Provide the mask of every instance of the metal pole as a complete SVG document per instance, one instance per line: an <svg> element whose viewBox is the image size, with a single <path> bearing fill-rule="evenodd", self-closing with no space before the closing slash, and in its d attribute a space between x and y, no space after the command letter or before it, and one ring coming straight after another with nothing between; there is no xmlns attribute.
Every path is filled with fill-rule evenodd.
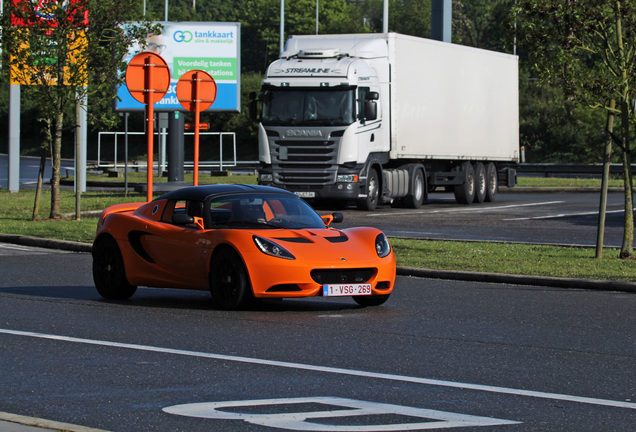
<svg viewBox="0 0 636 432"><path fill-rule="evenodd" d="M279 53L282 53L284 48L284 0L280 0L280 27L279 32L280 34L279 39L280 37L279 46Z"/></svg>
<svg viewBox="0 0 636 432"><path fill-rule="evenodd" d="M81 132L80 122L81 110L81 105L76 96L75 107L75 182L75 220L79 221L81 218L81 181L82 177L81 172L81 140L80 136Z"/></svg>
<svg viewBox="0 0 636 432"><path fill-rule="evenodd" d="M319 32L319 0L316 0L316 36Z"/></svg>
<svg viewBox="0 0 636 432"><path fill-rule="evenodd" d="M199 72L195 72L193 76L193 97L195 106L194 111L195 120L194 127L195 127L194 134L194 170L193 185L198 187L199 171L199 143L200 133L199 129L200 123L200 92L199 83L202 79L199 79Z"/></svg>
<svg viewBox="0 0 636 432"><path fill-rule="evenodd" d="M147 154L147 200L148 202L152 201L153 193L153 168L154 164L153 160L154 142L153 143L154 135L154 102L151 97L152 93L148 90L145 96L146 100L147 114ZM145 68L145 88L149 89L153 81L152 76L153 68L150 63L150 59L147 58Z"/></svg>
<svg viewBox="0 0 636 432"><path fill-rule="evenodd" d="M124 118L125 124L125 153L124 170L125 190L125 195L127 198L128 194L128 122L129 112L125 112Z"/></svg>
<svg viewBox="0 0 636 432"><path fill-rule="evenodd" d="M19 192L20 186L20 89L20 85L10 84L9 101L9 137L8 160L8 188L10 192L15 193Z"/></svg>
<svg viewBox="0 0 636 432"><path fill-rule="evenodd" d="M165 0L165 6L164 17L164 21L168 22L168 0Z"/></svg>
<svg viewBox="0 0 636 432"><path fill-rule="evenodd" d="M383 33L388 33L388 22L389 0L384 0L383 7Z"/></svg>

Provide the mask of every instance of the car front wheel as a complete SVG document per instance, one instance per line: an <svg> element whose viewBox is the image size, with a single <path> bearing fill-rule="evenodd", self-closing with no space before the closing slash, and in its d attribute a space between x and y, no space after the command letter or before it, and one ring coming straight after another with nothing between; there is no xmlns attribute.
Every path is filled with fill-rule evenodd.
<svg viewBox="0 0 636 432"><path fill-rule="evenodd" d="M231 310L236 309L243 305L248 297L249 285L248 275L244 265L239 255L229 248L224 248L214 255L209 277L210 283L210 289L212 296L221 308L225 310Z"/></svg>
<svg viewBox="0 0 636 432"><path fill-rule="evenodd" d="M361 306L366 307L379 306L385 303L388 299L390 295L386 294L387 295L353 296L353 300Z"/></svg>

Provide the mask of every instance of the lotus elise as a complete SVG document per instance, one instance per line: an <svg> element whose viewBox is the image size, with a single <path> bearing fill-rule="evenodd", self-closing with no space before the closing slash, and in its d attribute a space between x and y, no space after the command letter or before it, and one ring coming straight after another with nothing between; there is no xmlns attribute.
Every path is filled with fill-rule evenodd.
<svg viewBox="0 0 636 432"><path fill-rule="evenodd" d="M146 203L121 204L106 208L100 216L92 251L94 283L100 295L107 299L127 299L134 294L138 286L208 290L221 309L237 309L250 299L305 297L350 297L361 306L376 306L384 303L393 290L396 272L395 257L387 237L378 229L366 227L335 229L330 224L342 222L342 213L320 216L303 200L292 193L277 188L252 185L209 185L183 188L168 193Z"/></svg>

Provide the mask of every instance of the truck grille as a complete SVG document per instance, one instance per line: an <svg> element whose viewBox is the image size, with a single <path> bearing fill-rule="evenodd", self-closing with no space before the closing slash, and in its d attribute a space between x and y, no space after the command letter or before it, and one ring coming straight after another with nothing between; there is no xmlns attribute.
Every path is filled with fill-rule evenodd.
<svg viewBox="0 0 636 432"><path fill-rule="evenodd" d="M337 171L338 141L332 140L272 140L271 145L274 182L279 184L300 185L325 185L335 183Z"/></svg>

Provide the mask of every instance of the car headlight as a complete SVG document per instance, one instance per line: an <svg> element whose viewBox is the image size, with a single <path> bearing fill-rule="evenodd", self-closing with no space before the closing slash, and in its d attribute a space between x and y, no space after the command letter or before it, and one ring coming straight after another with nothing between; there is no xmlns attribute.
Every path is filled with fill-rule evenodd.
<svg viewBox="0 0 636 432"><path fill-rule="evenodd" d="M379 257L383 258L387 256L391 253L391 247L389 242L386 236L382 233L376 237L375 241L375 245L376 251Z"/></svg>
<svg viewBox="0 0 636 432"><path fill-rule="evenodd" d="M276 257L285 259L294 260L295 258L292 254L282 247L275 243L271 241L258 236L253 236L254 242L260 251L268 255Z"/></svg>

